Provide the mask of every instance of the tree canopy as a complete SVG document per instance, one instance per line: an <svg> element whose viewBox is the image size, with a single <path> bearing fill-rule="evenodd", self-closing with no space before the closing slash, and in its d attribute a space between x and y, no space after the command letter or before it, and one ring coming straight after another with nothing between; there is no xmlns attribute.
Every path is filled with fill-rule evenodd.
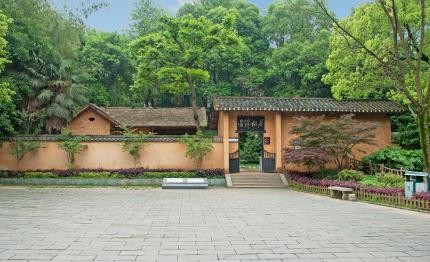
<svg viewBox="0 0 430 262"><path fill-rule="evenodd" d="M335 24L335 31L332 35L331 42L331 53L327 64L330 72L325 78L325 82L333 84L333 93L337 98L350 97L388 97L403 102L408 108L413 117L418 130L420 144L426 169L430 171L430 56L429 31L430 19L428 5L424 0L417 1L397 0L377 0L361 7L351 16L342 21L338 21L328 10L323 1L315 0L322 10Z"/></svg>
<svg viewBox="0 0 430 262"><path fill-rule="evenodd" d="M9 88L7 83L0 80L0 139L7 135L13 134L14 130L13 123L15 117L17 113L14 105L12 99L14 92ZM4 69L5 65L10 62L6 57L6 48L7 42L5 38L4 38L7 31L10 23L10 19L0 11L0 74Z"/></svg>
<svg viewBox="0 0 430 262"><path fill-rule="evenodd" d="M355 99L359 98L394 99L412 107L416 104L430 104L420 100L413 68L409 64L416 62L420 53L419 83L425 93L430 60L428 56L428 8L424 13L424 41L421 49L421 6L419 1L396 0L397 10L388 1L378 0L358 6L348 17L334 21L332 12L328 10L326 0L278 0L270 4L264 13L248 0L197 0L185 4L173 15L152 0L138 0L130 14L130 29L123 32L102 32L90 28L83 22L90 14L106 6L106 0L84 0L78 9L58 8L49 0L0 0L0 136L19 134L58 133L81 107L89 102L105 106L203 106L215 95L306 97L334 97L338 99ZM417 148L417 128L426 128L415 121L417 110L426 109L416 107L409 117L397 121L398 138L407 136L408 146ZM406 40L406 50L399 44L398 58L393 47L392 25L386 14L392 14L395 9L398 23ZM399 64L406 67L402 82L392 76L402 74ZM379 62L362 44L377 55ZM339 25L347 29L350 35L340 29ZM407 95L398 88L406 90Z"/></svg>
<svg viewBox="0 0 430 262"><path fill-rule="evenodd" d="M138 0L131 12L130 30L123 32L102 32L87 27L83 22L91 13L107 6L104 0L83 1L78 10L66 7L59 9L48 0L0 0L0 8L3 13L0 17L0 69L4 69L0 76L1 82L2 116L0 134L7 135L14 133L59 133L77 110L89 102L104 106L194 106L203 105L215 95L286 96L330 96L330 88L320 80L327 71L325 64L327 56L331 24L316 8L312 0L291 0L277 1L269 6L267 14L262 14L257 6L245 0L197 0L182 6L175 16L158 6L156 0Z"/></svg>

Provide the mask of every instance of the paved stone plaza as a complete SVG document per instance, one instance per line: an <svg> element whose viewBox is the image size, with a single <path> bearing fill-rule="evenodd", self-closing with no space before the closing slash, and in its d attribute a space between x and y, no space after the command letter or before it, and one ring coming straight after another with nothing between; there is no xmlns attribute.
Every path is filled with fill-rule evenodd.
<svg viewBox="0 0 430 262"><path fill-rule="evenodd" d="M246 261L250 260L295 261L430 261L430 214L426 214L356 202L349 202L283 189L239 189L179 190L100 188L44 188L0 187L0 260L40 260L67 261L72 260L95 261L196 261Z"/></svg>

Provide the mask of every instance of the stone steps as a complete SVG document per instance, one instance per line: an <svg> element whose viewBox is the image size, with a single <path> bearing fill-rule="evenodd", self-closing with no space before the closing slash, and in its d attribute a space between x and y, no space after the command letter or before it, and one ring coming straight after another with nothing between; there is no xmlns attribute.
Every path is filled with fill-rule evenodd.
<svg viewBox="0 0 430 262"><path fill-rule="evenodd" d="M241 173L237 174L230 174L232 187L241 188L280 188L285 186L279 174L267 173Z"/></svg>

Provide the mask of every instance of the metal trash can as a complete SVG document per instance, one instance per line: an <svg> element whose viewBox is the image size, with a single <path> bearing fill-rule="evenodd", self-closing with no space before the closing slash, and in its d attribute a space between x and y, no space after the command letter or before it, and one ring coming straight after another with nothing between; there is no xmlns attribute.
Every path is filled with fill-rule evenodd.
<svg viewBox="0 0 430 262"><path fill-rule="evenodd" d="M405 198L409 198L413 197L415 193L426 192L430 191L430 187L429 180L430 174L425 172L420 172L408 171L404 174L405 184Z"/></svg>

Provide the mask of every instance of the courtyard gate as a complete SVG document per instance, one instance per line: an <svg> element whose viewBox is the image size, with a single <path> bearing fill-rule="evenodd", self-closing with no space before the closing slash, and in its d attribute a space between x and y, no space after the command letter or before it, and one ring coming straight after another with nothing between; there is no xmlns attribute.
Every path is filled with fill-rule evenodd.
<svg viewBox="0 0 430 262"><path fill-rule="evenodd" d="M234 152L229 154L229 172L232 173L238 173L240 170L239 150L238 150Z"/></svg>
<svg viewBox="0 0 430 262"><path fill-rule="evenodd" d="M264 172L271 173L275 172L276 166L275 167L276 161L275 163L276 155L275 153L271 153L265 150L263 150L262 165L262 171Z"/></svg>

